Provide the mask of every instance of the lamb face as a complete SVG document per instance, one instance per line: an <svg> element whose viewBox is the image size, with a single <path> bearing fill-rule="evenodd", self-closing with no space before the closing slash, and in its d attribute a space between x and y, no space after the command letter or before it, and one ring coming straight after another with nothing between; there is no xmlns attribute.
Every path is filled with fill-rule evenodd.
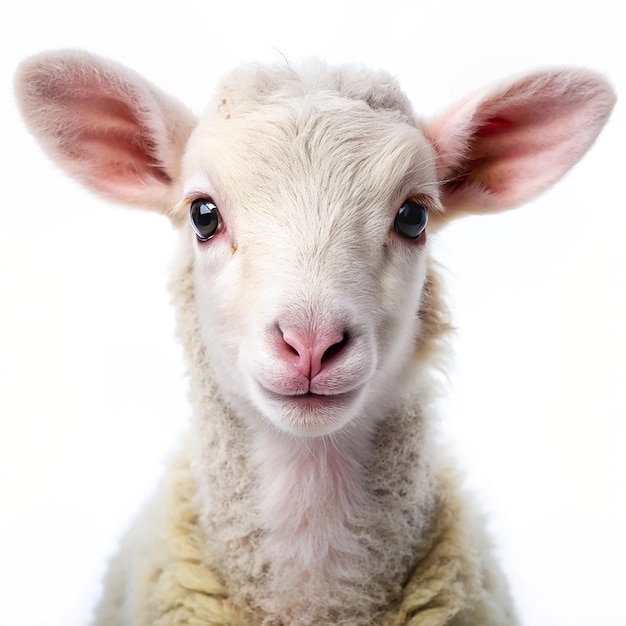
<svg viewBox="0 0 626 626"><path fill-rule="evenodd" d="M309 436L329 434L354 420L373 422L389 404L398 402L393 384L408 367L420 329L417 314L426 272L427 236L422 227L428 212L440 211L432 146L409 118L397 111L373 111L365 102L323 94L287 100L280 97L249 110L210 108L192 136L184 162L183 179L185 199L178 211L210 207L209 228L217 229L211 238L202 242L189 224L182 233L194 252L194 277L203 337L223 392L240 414L265 420L289 434ZM411 233L402 230L402 222L414 222ZM398 231L393 227L400 210Z"/></svg>

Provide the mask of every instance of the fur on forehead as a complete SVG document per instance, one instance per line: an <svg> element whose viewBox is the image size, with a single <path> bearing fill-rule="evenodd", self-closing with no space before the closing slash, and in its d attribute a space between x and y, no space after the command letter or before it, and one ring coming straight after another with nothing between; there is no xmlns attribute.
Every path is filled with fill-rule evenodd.
<svg viewBox="0 0 626 626"><path fill-rule="evenodd" d="M214 112L203 119L190 141L185 159L184 174L186 191L203 191L201 181L199 190L187 188L204 179L210 183L207 190L217 192L216 199L229 204L232 200L243 209L251 202L254 207L264 198L272 203L301 204L310 205L320 202L328 207L386 206L413 196L427 194L436 202L438 198L434 150L417 127L398 121L398 112L375 113L359 103L347 108L335 97L319 96L304 103L287 100L280 104L262 106L239 117L226 120Z"/></svg>
<svg viewBox="0 0 626 626"><path fill-rule="evenodd" d="M254 63L245 65L233 71L223 79L216 92L213 105L234 110L253 106L282 98L300 97L315 93L334 93L350 99L363 101L374 110L386 109L399 111L407 118L413 118L413 110L410 102L401 89L397 80L388 72L381 70L372 70L363 66L347 65L333 67L329 66L322 60L310 59L295 67L287 63L283 65L263 65Z"/></svg>
<svg viewBox="0 0 626 626"><path fill-rule="evenodd" d="M290 201L307 192L330 203L335 200L343 204L350 197L356 204L402 200L410 195L425 192L437 197L437 185L434 167L435 154L411 111L411 106L394 79L388 73L363 70L354 74L345 67L327 69L323 62L311 62L300 68L251 65L233 72L219 87L215 98L205 111L189 143L184 169L187 179L198 180L205 176L217 190L236 193L238 203L257 202L264 189L275 202L278 194L288 194ZM296 192L290 183L299 187Z"/></svg>

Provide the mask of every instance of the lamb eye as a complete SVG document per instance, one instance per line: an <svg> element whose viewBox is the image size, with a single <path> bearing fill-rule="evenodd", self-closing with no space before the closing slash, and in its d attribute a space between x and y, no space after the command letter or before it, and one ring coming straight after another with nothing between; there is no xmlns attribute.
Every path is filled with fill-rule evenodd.
<svg viewBox="0 0 626 626"><path fill-rule="evenodd" d="M428 219L428 211L425 205L408 200L402 205L395 218L394 223L394 231L406 239L417 240L425 230Z"/></svg>
<svg viewBox="0 0 626 626"><path fill-rule="evenodd" d="M221 218L216 205L210 198L200 198L193 201L190 208L190 222L197 236L200 241L206 241L212 238L219 230L221 223Z"/></svg>

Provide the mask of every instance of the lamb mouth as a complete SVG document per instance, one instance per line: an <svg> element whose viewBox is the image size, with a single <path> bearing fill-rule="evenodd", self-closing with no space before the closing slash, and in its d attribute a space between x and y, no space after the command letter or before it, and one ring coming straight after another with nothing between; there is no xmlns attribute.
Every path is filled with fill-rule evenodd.
<svg viewBox="0 0 626 626"><path fill-rule="evenodd" d="M335 393L329 393L325 394L309 391L301 393L287 394L278 393L266 388L262 385L258 385L264 393L273 400L281 402L289 402L307 404L318 404L321 406L331 404L338 404L352 401L360 391L360 388L353 389L345 392Z"/></svg>
<svg viewBox="0 0 626 626"><path fill-rule="evenodd" d="M343 428L355 415L363 386L340 393L330 394L322 394L309 391L296 394L283 394L272 391L259 384L258 388L265 398L265 410L262 410L268 420L280 429L293 436L306 438L327 436Z"/></svg>

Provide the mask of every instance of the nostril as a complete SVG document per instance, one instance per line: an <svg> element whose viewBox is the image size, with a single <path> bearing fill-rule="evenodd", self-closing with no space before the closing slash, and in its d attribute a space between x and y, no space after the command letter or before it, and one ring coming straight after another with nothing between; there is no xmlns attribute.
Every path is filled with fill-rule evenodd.
<svg viewBox="0 0 626 626"><path fill-rule="evenodd" d="M321 358L322 363L331 359L335 356L342 351L349 341L349 334L345 332L341 340L333 344L326 349Z"/></svg>
<svg viewBox="0 0 626 626"><path fill-rule="evenodd" d="M290 327L283 329L277 325L279 346L283 351L283 359L290 363L295 370L311 379L321 372L323 368L329 365L344 349L350 340L349 334L340 330L326 329L315 332L301 327Z"/></svg>
<svg viewBox="0 0 626 626"><path fill-rule="evenodd" d="M277 337L280 337L280 342L287 351L293 355L298 356L304 356L308 349L306 338L302 336L299 332L289 328L284 331L277 325L278 333Z"/></svg>

